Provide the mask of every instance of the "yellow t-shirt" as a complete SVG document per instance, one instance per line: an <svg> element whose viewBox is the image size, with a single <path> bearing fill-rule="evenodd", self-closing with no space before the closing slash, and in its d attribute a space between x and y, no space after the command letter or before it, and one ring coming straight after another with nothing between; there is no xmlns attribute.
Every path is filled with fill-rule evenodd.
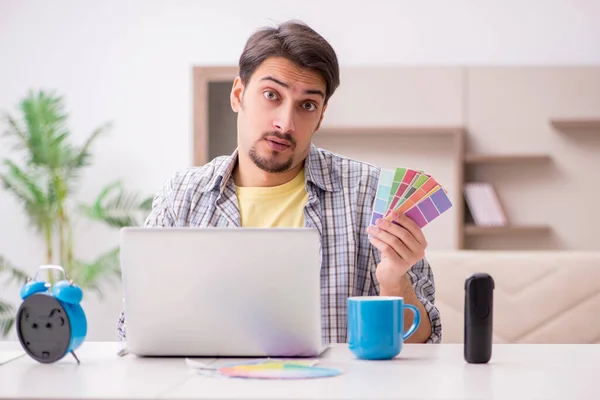
<svg viewBox="0 0 600 400"><path fill-rule="evenodd" d="M305 188L305 173L303 168L300 173L293 179L285 184L273 187L242 187L236 186L236 191L240 210L241 224L242 227L278 228L299 228L304 226L304 208L308 199L308 194Z"/></svg>

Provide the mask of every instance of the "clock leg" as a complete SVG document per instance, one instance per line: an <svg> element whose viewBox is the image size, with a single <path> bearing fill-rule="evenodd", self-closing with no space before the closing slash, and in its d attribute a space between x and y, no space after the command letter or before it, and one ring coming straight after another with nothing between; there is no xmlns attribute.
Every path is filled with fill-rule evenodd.
<svg viewBox="0 0 600 400"><path fill-rule="evenodd" d="M71 351L71 353L77 362L77 364L80 364L80 361L76 355L74 351Z"/></svg>

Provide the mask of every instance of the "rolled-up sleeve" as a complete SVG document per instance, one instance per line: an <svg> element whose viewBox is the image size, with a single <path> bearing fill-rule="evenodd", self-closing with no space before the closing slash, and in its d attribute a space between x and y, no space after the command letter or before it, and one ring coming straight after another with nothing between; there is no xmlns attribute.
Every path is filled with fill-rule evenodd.
<svg viewBox="0 0 600 400"><path fill-rule="evenodd" d="M410 278L417 297L420 300L428 314L432 329L431 335L425 343L441 343L442 335L442 329L439 309L435 305L435 287L433 271L427 259L423 258L409 269L408 274Z"/></svg>
<svg viewBox="0 0 600 400"><path fill-rule="evenodd" d="M428 315L430 322L432 331L426 342L436 344L441 343L442 337L442 327L440 313L435 304L435 284L433 271L427 259L423 258L413 265L407 272L415 292L416 296L423 305ZM371 273L371 282L370 295L379 295L380 288L376 278L376 267L380 261L380 256L378 251L373 247L371 250L372 254L369 258L369 265Z"/></svg>

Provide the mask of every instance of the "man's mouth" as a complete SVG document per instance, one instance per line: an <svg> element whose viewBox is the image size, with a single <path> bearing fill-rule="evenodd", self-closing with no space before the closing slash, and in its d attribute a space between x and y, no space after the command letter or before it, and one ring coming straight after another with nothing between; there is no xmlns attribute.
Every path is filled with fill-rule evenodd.
<svg viewBox="0 0 600 400"><path fill-rule="evenodd" d="M282 152L287 150L291 148L291 144L288 142L282 139L274 138L266 138L267 143L271 149L278 152Z"/></svg>
<svg viewBox="0 0 600 400"><path fill-rule="evenodd" d="M282 139L274 138L267 138L267 141L273 142L273 143L285 146L290 146L290 143Z"/></svg>

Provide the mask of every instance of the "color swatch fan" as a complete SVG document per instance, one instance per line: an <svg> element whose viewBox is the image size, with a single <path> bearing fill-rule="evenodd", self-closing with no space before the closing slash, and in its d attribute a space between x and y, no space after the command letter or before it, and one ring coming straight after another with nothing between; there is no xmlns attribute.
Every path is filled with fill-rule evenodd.
<svg viewBox="0 0 600 400"><path fill-rule="evenodd" d="M397 168L393 170L381 169L377 192L372 215L371 224L374 225L379 218L385 218L391 220L391 213L396 210L406 215L421 228L425 226L452 207L446 191L432 176L421 171L405 168Z"/></svg>

